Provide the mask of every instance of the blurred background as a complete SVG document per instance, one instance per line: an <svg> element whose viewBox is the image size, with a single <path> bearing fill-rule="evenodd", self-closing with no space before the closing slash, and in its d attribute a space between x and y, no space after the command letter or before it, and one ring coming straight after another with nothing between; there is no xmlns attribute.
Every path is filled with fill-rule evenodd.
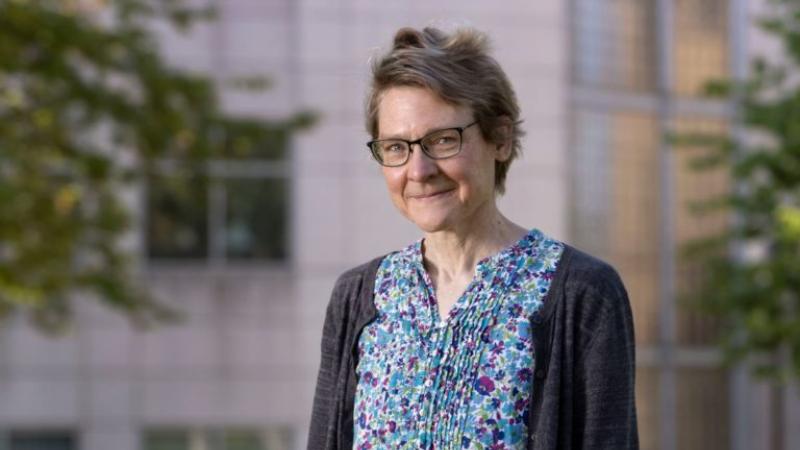
<svg viewBox="0 0 800 450"><path fill-rule="evenodd" d="M527 133L523 158L514 163L500 208L514 221L539 229L611 262L621 273L629 291L635 318L637 345L637 402L642 449L800 449L800 401L793 383L779 388L755 378L744 367L725 368L714 340L720 324L681 306L678 293L693 282L697 265L676 263L681 244L705 232L725 227L725 219L693 216L685 207L687 200L729 188L725 174L692 172L664 138L666 130L720 130L732 126L730 106L701 97L702 87L709 78L745 76L752 56L777 53L778 46L753 24L766 5L762 0L516 0L503 1L219 0L189 3L216 7L216 19L195 24L186 33L160 22L150 27L166 65L208 78L218 91L220 110L235 116L259 118L274 124L303 113L315 118L291 133L277 126L257 150L241 155L221 153L199 165L184 166L166 158L146 181L120 187L117 193L131 215L121 239L133 258L134 283L180 313L182 320L141 328L104 302L74 298L69 328L53 334L30 320L22 307L8 313L0 328L0 450L272 450L305 448L324 312L336 276L348 268L416 240L420 232L393 211L376 164L368 156L362 109L371 59L387 46L399 26L474 26L490 34L497 58L516 87ZM72 14L87 14L102 22L110 1L73 1ZM242 90L227 81L256 74L269 77L261 90ZM188 167L203 167L200 179L177 176ZM124 151L110 146L107 155L125 160Z"/></svg>

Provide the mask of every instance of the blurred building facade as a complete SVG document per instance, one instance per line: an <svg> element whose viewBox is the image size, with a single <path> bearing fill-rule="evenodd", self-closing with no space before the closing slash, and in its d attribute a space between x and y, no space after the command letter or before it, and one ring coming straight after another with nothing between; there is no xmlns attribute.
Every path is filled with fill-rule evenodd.
<svg viewBox="0 0 800 450"><path fill-rule="evenodd" d="M420 233L392 209L376 164L369 159L362 115L370 62L400 26L475 26L491 35L498 59L517 89L527 133L523 158L514 163L500 208L515 222L540 229L610 261L620 270L633 302L638 346L637 396L642 449L787 449L800 447L790 430L800 428L800 404L792 400L776 412L768 388L751 380L743 369L723 370L712 344L715 325L683 311L674 301L680 289L690 288L694 268L678 262L676 248L681 242L725 224L723 219L698 221L683 206L687 200L726 187L724 176L691 174L661 138L665 130L732 126L727 107L698 99L699 88L708 77L743 75L748 55L771 48L749 25L762 4L761 0L513 0L499 4L480 1L218 0L219 21L198 26L189 36L159 28L166 56L178 66L210 74L219 81L227 110L277 119L306 108L321 114L315 128L289 140L277 135L274 146L253 159L216 161L207 166L213 182L190 187L193 201L178 201L168 174L129 196L141 220L135 234L142 258L142 282L187 314L184 324L145 331L132 329L124 320L87 302L79 310L74 335L56 341L40 336L20 320L0 328L0 450L262 450L304 448L318 361L322 320L334 279L345 269L416 240ZM274 87L258 94L230 89L230 78L268 73Z"/></svg>

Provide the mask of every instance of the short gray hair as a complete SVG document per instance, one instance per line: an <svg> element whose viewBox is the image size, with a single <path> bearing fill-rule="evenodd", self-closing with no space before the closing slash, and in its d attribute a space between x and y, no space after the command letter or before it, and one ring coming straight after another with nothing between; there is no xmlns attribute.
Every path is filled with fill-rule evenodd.
<svg viewBox="0 0 800 450"><path fill-rule="evenodd" d="M520 127L519 108L515 93L506 75L495 59L490 55L488 39L485 34L472 28L460 28L448 34L438 29L427 27L420 31L412 28L401 28L395 35L392 49L372 64L372 80L366 103L366 128L373 138L378 138L378 110L382 94L390 88L400 86L417 86L429 89L449 103L471 108L485 140L498 144L511 140L511 150L509 158L495 163L495 191L499 194L504 193L506 176L511 163L521 152L521 138L525 133ZM502 124L510 126L510 136L503 132Z"/></svg>

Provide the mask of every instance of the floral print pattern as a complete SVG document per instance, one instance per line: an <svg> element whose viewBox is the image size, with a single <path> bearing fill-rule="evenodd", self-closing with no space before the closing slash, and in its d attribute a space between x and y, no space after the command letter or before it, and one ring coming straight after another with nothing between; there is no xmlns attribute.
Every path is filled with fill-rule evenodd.
<svg viewBox="0 0 800 450"><path fill-rule="evenodd" d="M422 240L389 255L383 260L376 276L375 299L378 315L363 331L358 342L359 363L355 371L358 378L354 415L354 449L394 448L415 449L521 449L525 447L534 362L533 337L529 317L542 305L565 245L534 229L513 245L477 263L475 276L445 318L440 318L432 283L423 265Z"/></svg>

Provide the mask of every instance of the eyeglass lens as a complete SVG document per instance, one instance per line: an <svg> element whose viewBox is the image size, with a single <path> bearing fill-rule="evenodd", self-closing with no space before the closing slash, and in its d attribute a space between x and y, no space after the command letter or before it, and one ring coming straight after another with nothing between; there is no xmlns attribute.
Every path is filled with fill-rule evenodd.
<svg viewBox="0 0 800 450"><path fill-rule="evenodd" d="M453 156L459 152L461 143L461 136L458 129L447 129L434 132L422 138L420 142L424 152L430 157L434 159L441 159ZM388 165L401 165L405 163L410 154L410 147L408 142L403 140L383 140L374 142L373 147L376 155L383 164Z"/></svg>

